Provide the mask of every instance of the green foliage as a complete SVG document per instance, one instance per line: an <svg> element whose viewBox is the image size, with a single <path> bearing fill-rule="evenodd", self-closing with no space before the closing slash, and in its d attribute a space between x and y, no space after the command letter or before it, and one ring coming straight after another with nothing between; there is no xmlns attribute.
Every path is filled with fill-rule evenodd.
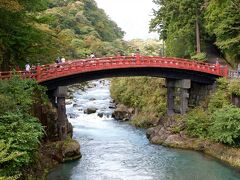
<svg viewBox="0 0 240 180"><path fill-rule="evenodd" d="M124 33L116 24L116 23L109 19L103 10L98 8L94 0L88 0L78 1L68 0L63 2L62 0L51 0L49 5L50 5L48 10L43 12L39 18L49 19L48 25L48 30L50 30L59 41L58 48L58 56L64 56L68 59L71 58L85 58L89 56L93 51L97 56L110 55L114 55L122 45L115 47L117 41L123 37Z"/></svg>
<svg viewBox="0 0 240 180"><path fill-rule="evenodd" d="M152 0L159 7L154 12L154 17L151 21L150 28L151 31L156 31L160 34L160 38L166 41L167 53L168 56L185 57L189 58L191 55L196 53L196 30L197 28L196 23L198 23L200 32L201 44L204 49L208 43L217 45L217 46L223 53L228 60L235 63L239 61L240 57L240 13L239 0L165 0Z"/></svg>
<svg viewBox="0 0 240 180"><path fill-rule="evenodd" d="M1 23L0 24L0 69L4 70L12 68L18 65L24 64L27 58L30 58L32 63L37 61L41 59L41 54L49 49L49 44L52 38L47 34L39 30L35 25L36 21L35 14L42 10L46 8L47 0L35 0L31 1L25 0L19 1L12 1L18 3L20 8L15 11L11 11L10 6L7 6L0 8ZM46 41L48 43L46 46Z"/></svg>
<svg viewBox="0 0 240 180"><path fill-rule="evenodd" d="M124 33L105 13L103 10L98 8L94 0L84 0L80 1L70 0L35 0L31 1L25 0L20 1L12 0L9 2L6 0L1 0L5 2L0 3L0 14L1 18L0 29L0 70L7 70L15 68L19 65L22 69L28 60L31 64L39 63L44 64L54 61L57 56L63 56L67 59L80 58L86 58L92 52L99 56L116 54L119 48L122 48L122 44L114 43L123 37Z"/></svg>
<svg viewBox="0 0 240 180"><path fill-rule="evenodd" d="M13 161L17 158L23 155L24 154L17 151L14 151L10 150L11 146L11 141L7 143L6 144L4 140L0 140L0 165L3 165L1 164ZM7 177L2 175L2 173L4 174L3 170L0 166L0 180L13 180L17 179L20 175L21 174L17 174L14 176L9 176Z"/></svg>
<svg viewBox="0 0 240 180"><path fill-rule="evenodd" d="M46 90L47 89L43 87L38 85L36 81L28 79L26 80L22 80L17 76L13 76L10 80L6 81L0 81L0 99L2 96L2 98L6 103L6 107L2 108L6 110L11 112L15 112L19 111L20 112L27 113L31 110L31 106L35 101L34 95L37 94L42 94L42 98L46 100L46 95L44 96ZM5 109L8 107L12 107L9 109Z"/></svg>
<svg viewBox="0 0 240 180"><path fill-rule="evenodd" d="M141 55L152 56L156 56L163 55L161 54L163 50L163 46L161 42L157 40L151 40L153 39L146 40L134 39L130 41L129 40L127 51L126 53L130 55L135 52L136 52L136 49L139 49L141 54Z"/></svg>
<svg viewBox="0 0 240 180"><path fill-rule="evenodd" d="M213 0L209 0L209 1L206 8L205 17L205 25L208 32L211 36L215 38L215 43L223 52L229 56L231 61L235 61L240 59L240 25L240 10L239 12L240 7L239 4L240 4L239 0L225 0L219 1Z"/></svg>
<svg viewBox="0 0 240 180"><path fill-rule="evenodd" d="M164 80L159 78L139 77L134 78L116 78L111 81L111 96L118 102L126 105L132 107L139 109L139 115L134 117L133 123L138 126L147 126L152 123L152 121L156 120L163 116L166 112L166 90L162 87L164 83Z"/></svg>
<svg viewBox="0 0 240 180"><path fill-rule="evenodd" d="M225 78L220 78L217 82L217 90L209 96L208 104L208 108L204 109L201 107L197 107L188 113L185 119L186 124L186 128L190 136L192 136L205 138L230 145L235 145L240 146L240 109L231 105L231 94L240 95L239 91L240 87L240 81L236 79L237 80L229 80Z"/></svg>
<svg viewBox="0 0 240 180"><path fill-rule="evenodd" d="M230 82L229 86L229 90L231 94L238 96L240 96L240 80L238 79L232 79Z"/></svg>
<svg viewBox="0 0 240 180"><path fill-rule="evenodd" d="M159 8L153 12L155 17L151 20L150 30L154 31L158 31L160 34L160 38L166 41L167 53L168 56L183 57L189 58L191 54L195 54L196 44L195 46L196 19L200 23L200 27L202 27L202 21L203 15L202 8L204 1L202 0L174 0L170 1L166 0L155 0L153 1ZM200 30L201 36L204 32L204 28Z"/></svg>
<svg viewBox="0 0 240 180"><path fill-rule="evenodd" d="M194 56L191 56L191 59L195 60L202 61L202 62L207 60L207 58L206 53L197 53L199 54L195 54Z"/></svg>
<svg viewBox="0 0 240 180"><path fill-rule="evenodd" d="M240 109L232 106L224 106L224 107L217 110L211 115L211 126L209 131L210 133L210 137L216 141L232 145L239 145L240 143Z"/></svg>
<svg viewBox="0 0 240 180"><path fill-rule="evenodd" d="M13 78L8 81L0 81L0 100L5 104L1 104L0 108L0 144L2 144L0 151L0 176L13 176L12 178L19 174L20 169L24 166L29 164L34 159L34 155L37 149L39 144L39 140L43 135L43 128L40 123L39 120L32 116L31 113L32 107L34 103L37 103L37 96L42 102L46 101L46 97L44 96L45 88L38 86L36 81L30 80L21 80L18 76L14 76Z"/></svg>
<svg viewBox="0 0 240 180"><path fill-rule="evenodd" d="M219 78L217 81L217 85L218 87L216 91L216 92L211 95L209 100L208 107L209 112L214 112L216 110L221 108L226 105L229 105L230 103L231 94L228 89L229 85L229 81L225 78Z"/></svg>
<svg viewBox="0 0 240 180"><path fill-rule="evenodd" d="M4 115L0 116L0 133L1 139L7 140L8 141L12 141L10 150L14 151L19 151L23 155L16 158L15 158L12 166L15 167L21 166L29 163L30 162L37 147L38 147L39 139L43 134L43 128L36 118L33 117L29 115L25 115L20 113L16 113L10 112Z"/></svg>
<svg viewBox="0 0 240 180"><path fill-rule="evenodd" d="M19 151L10 152L9 154L9 150L11 146L11 142L10 141L7 145L2 139L0 142L0 164L13 160L18 157L23 155L24 154L17 152Z"/></svg>
<svg viewBox="0 0 240 180"><path fill-rule="evenodd" d="M194 109L190 112L187 115L185 120L188 133L192 136L204 138L208 136L208 130L210 122L209 118L209 114L208 116L207 112L200 108L195 108L197 109Z"/></svg>

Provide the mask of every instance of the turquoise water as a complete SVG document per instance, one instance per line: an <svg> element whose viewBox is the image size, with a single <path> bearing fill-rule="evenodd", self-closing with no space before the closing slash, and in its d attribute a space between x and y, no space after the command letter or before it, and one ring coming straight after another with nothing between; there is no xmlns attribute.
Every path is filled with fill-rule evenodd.
<svg viewBox="0 0 240 180"><path fill-rule="evenodd" d="M93 81L91 87L84 92L79 90L74 93L74 98L71 104L67 105L67 112L76 116L75 118L69 118L74 127L74 138L80 142L81 146L81 151L83 156L80 160L63 164L59 166L47 176L47 180L136 180L236 180L240 180L240 172L235 169L229 167L210 157L197 152L172 149L150 144L145 135L145 130L135 128L125 123L118 122L110 117L112 110L108 108L111 101L109 90L109 81ZM98 108L97 113L87 115L82 112L88 107L94 107ZM98 117L99 112L105 113L102 118Z"/></svg>

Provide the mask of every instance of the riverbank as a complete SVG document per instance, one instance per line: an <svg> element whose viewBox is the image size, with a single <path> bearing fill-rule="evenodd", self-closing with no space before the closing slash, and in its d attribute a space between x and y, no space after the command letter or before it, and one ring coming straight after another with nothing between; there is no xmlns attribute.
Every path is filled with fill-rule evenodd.
<svg viewBox="0 0 240 180"><path fill-rule="evenodd" d="M211 156L216 158L230 165L230 166L240 168L240 148L236 148L232 147L219 143L217 143L212 141L199 138L195 138L189 137L184 129L179 131L180 132L176 132L176 128L179 124L179 122L169 117L159 125L155 127L149 128L146 133L146 134L148 138L151 143L173 148L178 148L191 150L200 151Z"/></svg>
<svg viewBox="0 0 240 180"><path fill-rule="evenodd" d="M69 122L67 116L64 118L65 124L65 128L68 133L67 138L62 137L58 130L58 126L57 121L59 121L58 116L58 110L53 104L49 102L44 104L39 102L33 106L33 110L34 116L38 118L44 128L45 134L42 140L37 152L35 154L33 162L23 170L23 175L24 179L33 180L31 179L44 180L47 174L53 169L57 167L59 164L74 160L80 159L82 156L80 150L80 146L79 142L73 139L72 138L73 127ZM71 94L69 90L69 99ZM80 88L79 86L74 88Z"/></svg>
<svg viewBox="0 0 240 180"><path fill-rule="evenodd" d="M151 125L155 127L148 128L146 133L147 137L151 143L167 147L185 149L189 150L200 151L211 156L220 160L228 164L233 167L240 168L240 148L231 147L223 144L214 142L209 140L198 138L189 137L185 129L185 125L181 118L176 117L166 117L159 120L154 121ZM117 120L122 121L129 120L129 124L134 125L132 122L132 117L137 115L133 108L129 108L121 104L119 104L113 114L114 117L117 117Z"/></svg>
<svg viewBox="0 0 240 180"><path fill-rule="evenodd" d="M82 156L80 152L80 146L78 142L77 141L70 138L65 139L67 140L52 142L48 142L42 143L40 147L38 152L36 153L36 157L33 163L23 171L24 177L24 179L33 180L44 180L49 172L58 166L59 164L74 160L80 159Z"/></svg>
<svg viewBox="0 0 240 180"><path fill-rule="evenodd" d="M199 105L191 106L186 114L177 116L167 117L166 112L167 102L166 104L167 95L163 83L160 79L148 78L137 78L127 78L113 79L111 86L112 97L117 103L126 105L128 107L134 108L134 113L132 113L131 118L125 116L125 119L131 119L130 124L143 128L154 127L148 130L148 137L152 143L164 145L164 146L201 151L228 163L232 166L236 167L240 167L240 149L236 147L240 147L240 107L239 103L240 99L240 81L237 79L231 80L223 78L219 78L216 83L216 87L215 91L210 93L206 98L199 103ZM125 108L119 108L120 111Z"/></svg>

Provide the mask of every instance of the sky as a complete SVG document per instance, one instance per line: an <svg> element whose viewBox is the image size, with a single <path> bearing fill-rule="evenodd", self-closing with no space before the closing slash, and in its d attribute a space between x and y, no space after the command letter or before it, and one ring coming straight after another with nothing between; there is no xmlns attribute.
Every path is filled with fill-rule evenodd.
<svg viewBox="0 0 240 180"><path fill-rule="evenodd" d="M152 0L95 0L97 3L99 8L100 8L104 9L106 13L110 18L111 20L115 21L122 30L126 32L124 39L127 40L136 39L136 38L140 39L144 39L153 38L158 39L158 35L155 33L149 33L149 22L152 17L152 9L156 7Z"/></svg>

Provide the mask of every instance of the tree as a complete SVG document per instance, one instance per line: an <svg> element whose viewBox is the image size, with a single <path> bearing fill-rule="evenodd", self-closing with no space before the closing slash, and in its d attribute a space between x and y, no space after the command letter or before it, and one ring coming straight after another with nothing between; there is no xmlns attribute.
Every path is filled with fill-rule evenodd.
<svg viewBox="0 0 240 180"><path fill-rule="evenodd" d="M238 0L208 0L206 6L205 19L205 23L207 31L215 40L215 43L224 54L225 54L226 58L227 58L234 62L239 62L240 58L240 5L240 1Z"/></svg>
<svg viewBox="0 0 240 180"><path fill-rule="evenodd" d="M37 103L37 99L35 98L35 94L40 94L39 99L45 99L43 95L46 88L39 87L36 82L32 80L21 80L19 77L15 76L8 81L0 81L0 97L1 103L3 103L0 107L0 144L3 144L0 149L0 168L2 169L0 172L0 176L14 176L18 174L20 169L24 166L29 164L33 159L35 153L39 145L40 139L43 135L43 128L38 119L32 116L31 113L32 107L34 103Z"/></svg>
<svg viewBox="0 0 240 180"><path fill-rule="evenodd" d="M153 0L158 5L159 9L154 11L154 17L151 21L150 30L154 31L158 31L162 40L166 41L167 53L168 56L184 57L188 58L195 53L200 51L200 38L204 32L204 28L202 30L203 14L202 8L204 0L175 0L171 1L163 0ZM201 39L201 43L203 43L203 39Z"/></svg>
<svg viewBox="0 0 240 180"><path fill-rule="evenodd" d="M14 66L17 64L23 63L26 58L31 56L35 54L41 53L42 49L43 41L47 39L43 38L47 35L44 34L33 25L36 21L33 15L36 12L43 10L46 5L47 0L35 0L31 1L25 0L18 1L14 0L8 1L8 2L4 0L0 7L0 17L1 15L0 24L0 63L1 67L0 69L5 70L10 69L10 66Z"/></svg>

